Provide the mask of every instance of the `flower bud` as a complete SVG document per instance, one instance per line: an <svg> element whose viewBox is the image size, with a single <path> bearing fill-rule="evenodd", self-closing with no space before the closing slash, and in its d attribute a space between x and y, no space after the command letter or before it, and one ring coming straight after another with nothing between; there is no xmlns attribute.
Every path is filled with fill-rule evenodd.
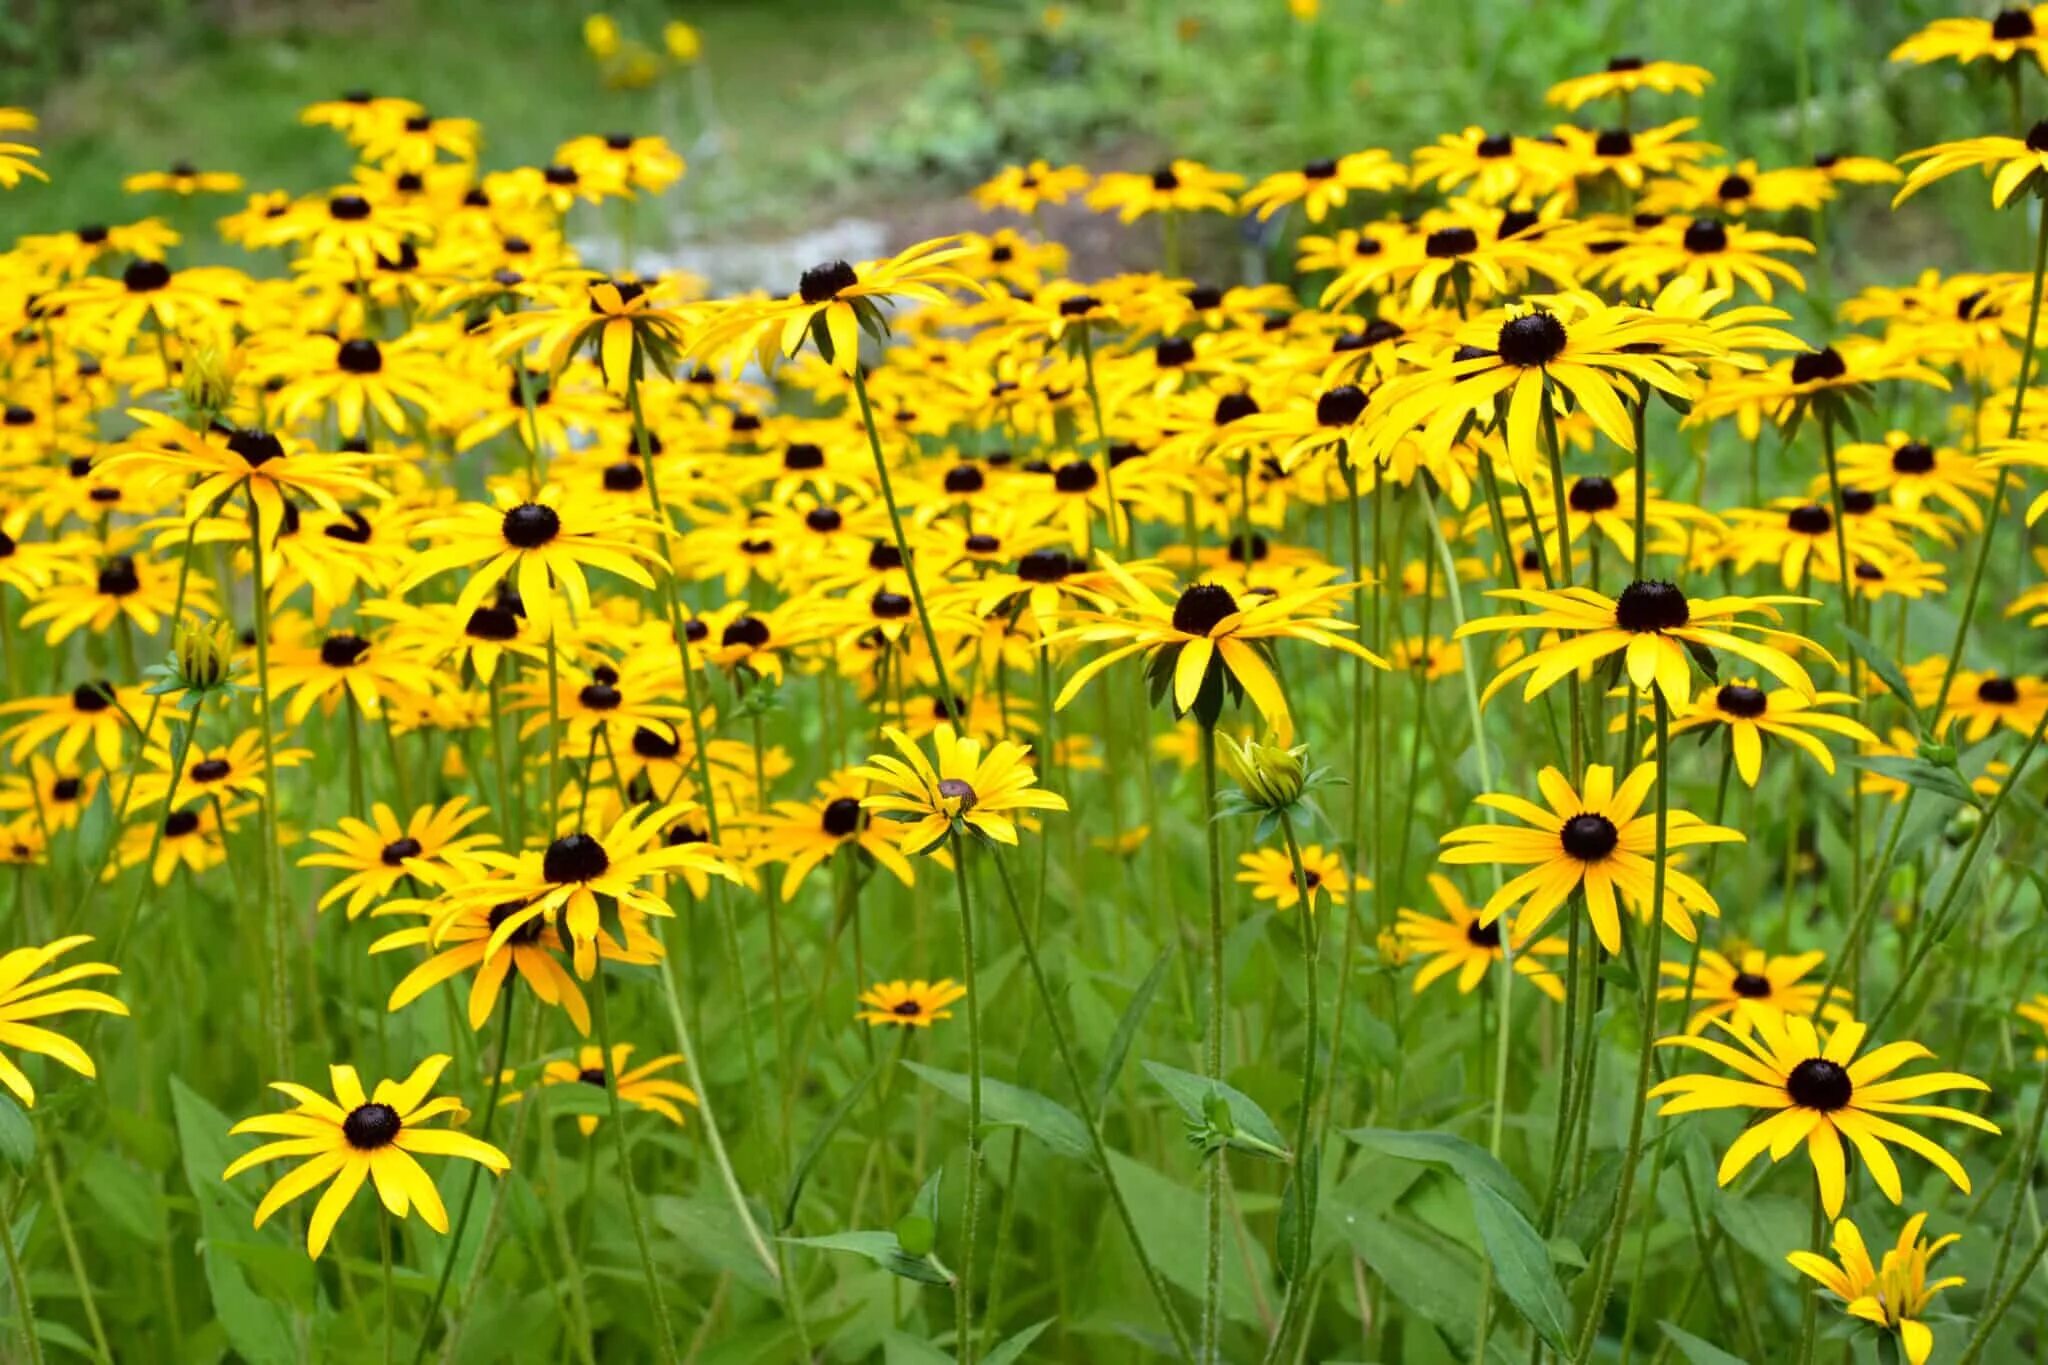
<svg viewBox="0 0 2048 1365"><path fill-rule="evenodd" d="M1268 810L1280 810L1290 807L1301 798L1307 779L1305 759L1307 746L1285 747L1258 743L1248 739L1241 742L1219 737L1219 753L1224 765L1251 805Z"/></svg>
<svg viewBox="0 0 2048 1365"><path fill-rule="evenodd" d="M169 669L171 680L187 691L203 694L217 690L227 684L233 668L233 658L236 644L232 627L224 621L205 622L189 617L174 628Z"/></svg>
<svg viewBox="0 0 2048 1365"><path fill-rule="evenodd" d="M678 20L667 23L663 29L663 40L670 57L679 64L688 65L695 63L700 58L702 46L701 38L697 30L689 24Z"/></svg>
<svg viewBox="0 0 2048 1365"><path fill-rule="evenodd" d="M180 395L192 413L211 420L232 406L237 380L245 360L240 349L216 337L186 344L180 379Z"/></svg>

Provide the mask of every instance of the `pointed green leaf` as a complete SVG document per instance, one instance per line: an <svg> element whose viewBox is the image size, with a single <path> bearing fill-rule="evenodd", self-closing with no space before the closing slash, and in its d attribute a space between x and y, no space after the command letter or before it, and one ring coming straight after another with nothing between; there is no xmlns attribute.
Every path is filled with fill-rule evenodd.
<svg viewBox="0 0 2048 1365"><path fill-rule="evenodd" d="M1141 1065L1174 1100L1190 1124L1208 1124L1205 1107L1213 1093L1221 1099L1235 1133L1228 1145L1237 1150L1281 1160L1292 1159L1286 1140L1260 1105L1225 1082L1218 1081L1147 1059Z"/></svg>
<svg viewBox="0 0 2048 1365"><path fill-rule="evenodd" d="M787 1244L858 1254L899 1277L921 1283L950 1286L954 1280L926 1259L913 1257L907 1253L894 1231L866 1230L799 1238L781 1238Z"/></svg>
<svg viewBox="0 0 2048 1365"><path fill-rule="evenodd" d="M1345 1136L1361 1146L1399 1159L1427 1164L1449 1171L1469 1183L1476 1182L1490 1186L1525 1217L1534 1212L1533 1201L1512 1174L1490 1152L1451 1133L1368 1128L1345 1130Z"/></svg>
<svg viewBox="0 0 2048 1365"><path fill-rule="evenodd" d="M1465 1184L1472 1201L1473 1214L1500 1289L1546 1344L1561 1354L1570 1351L1571 1310L1552 1266L1548 1250L1538 1233L1502 1194L1484 1181L1468 1178Z"/></svg>
<svg viewBox="0 0 2048 1365"><path fill-rule="evenodd" d="M1170 943L1133 994L1111 1037L1093 1090L1094 1104L1099 1115L1119 1077L1138 1029L1165 975L1174 952Z"/></svg>
<svg viewBox="0 0 2048 1365"><path fill-rule="evenodd" d="M1074 1113L1042 1094L985 1076L982 1082L982 1118L984 1127L1021 1127L1060 1154L1086 1162L1092 1159L1092 1145L1085 1125ZM944 1071L907 1060L902 1065L939 1090L964 1104L968 1101L970 1078L964 1074Z"/></svg>

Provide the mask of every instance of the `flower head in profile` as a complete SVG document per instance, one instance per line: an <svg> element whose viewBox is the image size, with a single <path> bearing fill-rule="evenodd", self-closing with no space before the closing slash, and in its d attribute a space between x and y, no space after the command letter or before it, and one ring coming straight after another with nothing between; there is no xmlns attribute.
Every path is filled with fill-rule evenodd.
<svg viewBox="0 0 2048 1365"><path fill-rule="evenodd" d="M660 1074L684 1063L681 1054L665 1054L634 1067L630 1060L635 1049L632 1043L617 1043L612 1046L609 1063L602 1047L586 1044L579 1048L575 1060L557 1059L545 1063L540 1078L541 1086L584 1085L603 1091L612 1086L621 1104L653 1113L680 1127L686 1123L684 1105L695 1107L699 1102L697 1094L686 1085ZM576 1114L578 1129L585 1138L594 1133L601 1121L599 1114L584 1112ZM522 1099L520 1091L506 1095L505 1104Z"/></svg>
<svg viewBox="0 0 2048 1365"><path fill-rule="evenodd" d="M1483 633L1536 629L1556 632L1557 642L1539 646L1497 673L1482 698L1488 700L1514 679L1526 676L1524 700L1531 700L1574 671L1619 653L1630 681L1641 690L1656 686L1676 711L1688 708L1692 695L1692 670L1696 663L1712 676L1714 651L1726 652L1760 667L1808 698L1817 695L1811 678L1789 650L1796 647L1826 654L1805 638L1739 618L1760 614L1775 620L1777 605L1811 603L1811 599L1787 596L1690 598L1676 585L1666 581L1637 581L1613 599L1582 585L1557 590L1495 589L1489 596L1527 604L1534 611L1474 619L1457 630L1456 639Z"/></svg>
<svg viewBox="0 0 2048 1365"><path fill-rule="evenodd" d="M933 852L950 837L973 833L1003 844L1018 844L1014 813L1033 810L1066 811L1067 803L1060 795L1038 788L1028 746L1004 739L986 747L980 739L960 736L950 723L943 723L933 733L935 764L905 732L889 726L883 733L901 756L877 755L849 772L850 777L871 782L882 790L861 800L862 808L903 824L898 850L909 856Z"/></svg>
<svg viewBox="0 0 2048 1365"><path fill-rule="evenodd" d="M291 1082L273 1082L271 1087L297 1102L292 1111L246 1118L231 1129L232 1135L261 1134L274 1138L239 1157L221 1175L226 1180L267 1161L304 1158L271 1188L255 1210L254 1226L259 1228L280 1208L326 1183L308 1226L308 1253L316 1259L326 1247L337 1221L366 1181L372 1183L387 1212L402 1219L415 1209L428 1225L444 1235L450 1230L447 1212L434 1181L415 1158L424 1155L457 1157L477 1162L498 1174L510 1168L510 1161L501 1150L450 1128L429 1126L434 1119L467 1113L455 1097L429 1095L451 1058L439 1054L426 1058L405 1081L382 1080L367 1093L353 1066L331 1066L332 1098Z"/></svg>
<svg viewBox="0 0 2048 1365"><path fill-rule="evenodd" d="M934 1021L952 1018L949 1006L966 997L967 989L946 977L936 981L900 979L876 983L859 996L863 1007L855 1017L873 1027L894 1026L906 1029L928 1029Z"/></svg>
<svg viewBox="0 0 2048 1365"><path fill-rule="evenodd" d="M1453 864L1505 864L1529 869L1505 882L1479 911L1480 922L1491 924L1510 908L1518 906L1516 924L1533 934L1577 891L1581 891L1597 938L1610 954L1622 951L1617 893L1642 915L1650 914L1655 886L1656 815L1642 809L1656 782L1657 764L1646 762L1616 785L1612 768L1598 764L1588 767L1582 787L1575 788L1557 768L1544 768L1537 779L1544 806L1515 795L1487 793L1476 798L1479 805L1508 814L1527 828L1483 823L1444 834L1441 861ZM1702 884L1673 865L1668 851L1693 845L1744 841L1739 831L1712 824L1689 812L1669 810L1666 819L1663 918L1687 942L1696 937L1692 911L1719 916L1718 903Z"/></svg>
<svg viewBox="0 0 2048 1365"><path fill-rule="evenodd" d="M1298 878L1292 857L1285 849L1272 847L1257 848L1241 855L1236 881L1251 888L1254 901L1271 902L1276 910L1289 911L1300 904L1305 886L1310 911L1318 910L1325 900L1338 905L1347 904L1351 892L1372 889L1370 879L1348 873L1337 850L1311 843L1300 847L1301 869Z"/></svg>
<svg viewBox="0 0 2048 1365"><path fill-rule="evenodd" d="M1808 754L1828 774L1835 772L1834 756L1818 735L1835 734L1863 744L1877 742L1878 737L1854 718L1820 709L1827 706L1853 706L1856 699L1847 693L1820 692L1810 698L1790 688L1766 690L1755 685L1753 679L1728 682L1696 697L1691 705L1672 717L1669 733L1673 739L1689 731L1707 732L1717 726L1726 728L1737 770L1747 786L1755 787L1761 774L1765 736L1776 738ZM1653 737L1643 752L1650 753L1654 747Z"/></svg>
<svg viewBox="0 0 2048 1365"><path fill-rule="evenodd" d="M1706 1110L1739 1109L1769 1113L1736 1137L1720 1163L1718 1180L1724 1187L1768 1149L1775 1162L1804 1142L1815 1171L1823 1208L1831 1218L1840 1215L1846 1186L1846 1139L1883 1195L1896 1205L1904 1198L1900 1174L1887 1146L1894 1143L1925 1158L1967 1195L1972 1187L1961 1163L1939 1144L1896 1121L1895 1117L1934 1118L1997 1134L2000 1128L1977 1115L1948 1106L1917 1103L1922 1097L1948 1090L1988 1091L1986 1083L1961 1073L1933 1072L1885 1080L1902 1066L1934 1055L1917 1042L1893 1042L1860 1054L1867 1030L1861 1022L1839 1021L1823 1037L1809 1018L1796 1013L1774 1018L1759 1013L1746 1033L1718 1023L1736 1045L1691 1033L1657 1040L1659 1046L1691 1048L1739 1073L1740 1079L1700 1072L1673 1076L1650 1089L1651 1098L1666 1098L1659 1115L1670 1116Z"/></svg>
<svg viewBox="0 0 2048 1365"><path fill-rule="evenodd" d="M1586 104L1603 98L1625 97L1644 90L1667 94L1680 92L1699 97L1714 78L1704 67L1666 60L1649 60L1633 55L1619 55L1610 59L1602 70L1560 81L1549 88L1545 96L1546 101L1574 112Z"/></svg>
<svg viewBox="0 0 2048 1365"><path fill-rule="evenodd" d="M1721 1021L1733 1032L1748 1032L1759 1016L1777 1019L1789 1014L1812 1016L1821 1006L1823 985L1807 979L1826 956L1819 950L1777 957L1755 947L1732 956L1708 948L1699 953L1696 973L1683 963L1667 961L1660 964L1661 975L1675 983L1662 986L1658 998L1667 1001L1690 1001L1693 1011L1686 1023L1687 1033L1702 1034L1710 1022ZM1851 993L1839 987L1830 993L1822 1017L1832 1023L1850 1019Z"/></svg>
<svg viewBox="0 0 2048 1365"><path fill-rule="evenodd" d="M1889 55L1889 60L1923 65L1950 60L1965 65L1984 58L1999 66L2027 56L2048 72L2048 3L2003 7L1993 18L1951 17L1937 19L1898 44Z"/></svg>
<svg viewBox="0 0 2048 1365"><path fill-rule="evenodd" d="M907 300L941 307L949 302L948 289L979 296L981 289L959 266L971 249L957 234L918 243L891 257L854 265L836 258L804 270L795 293L773 302L734 301L710 321L694 348L698 355L740 363L752 357L767 369L779 358L794 357L808 338L827 362L851 377L859 364L861 337L864 332L880 343L890 333L889 318L884 308Z"/></svg>
<svg viewBox="0 0 2048 1365"><path fill-rule="evenodd" d="M1233 193L1245 183L1242 176L1213 170L1189 158L1176 158L1149 172L1105 172L1085 199L1089 208L1097 212L1114 212L1127 224L1151 213L1230 212L1235 208Z"/></svg>
<svg viewBox="0 0 2048 1365"><path fill-rule="evenodd" d="M553 309L537 309L507 314L494 327L497 352L503 356L537 346L549 374L559 374L574 356L586 350L596 355L606 382L620 387L643 376L649 363L663 375L673 370L680 358L692 316L691 310L664 297L662 287L635 280L602 278L585 282L582 296Z"/></svg>
<svg viewBox="0 0 2048 1365"><path fill-rule="evenodd" d="M1962 1276L1929 1279L1931 1261L1960 1237L1955 1233L1931 1240L1920 1236L1927 1214L1918 1212L1906 1221L1894 1246L1885 1250L1880 1262L1873 1265L1860 1231L1847 1217L1834 1224L1832 1261L1816 1252L1801 1250L1787 1254L1790 1265L1814 1280L1842 1302L1842 1312L1896 1334L1909 1365L1925 1365L1935 1344L1932 1331L1922 1320L1937 1293L1965 1284Z"/></svg>
<svg viewBox="0 0 2048 1365"><path fill-rule="evenodd" d="M1470 994L1505 955L1511 938L1515 971L1556 1003L1565 1001L1564 984L1552 965L1543 960L1563 958L1569 950L1566 940L1555 936L1535 937L1541 925L1511 912L1486 922L1471 906L1455 883L1440 873L1430 873L1427 880L1443 914L1437 917L1403 907L1398 913L1397 940L1403 960L1412 957L1422 960L1411 987L1418 995L1439 979L1454 973L1459 994Z"/></svg>

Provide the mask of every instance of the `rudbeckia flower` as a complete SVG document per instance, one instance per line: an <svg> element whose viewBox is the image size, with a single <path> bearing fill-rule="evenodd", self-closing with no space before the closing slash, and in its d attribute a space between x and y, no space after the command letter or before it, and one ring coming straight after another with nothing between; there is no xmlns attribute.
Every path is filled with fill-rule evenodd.
<svg viewBox="0 0 2048 1365"><path fill-rule="evenodd" d="M681 1054L662 1055L636 1067L629 1064L634 1044L620 1043L613 1045L608 1068L604 1050L591 1044L580 1047L575 1061L556 1059L543 1064L540 1085L584 1084L602 1090L607 1086L608 1072L616 1077L614 1087L620 1102L656 1114L681 1127L686 1121L682 1105L697 1106L699 1096L683 1083L661 1077L657 1074L682 1064ZM584 1113L576 1115L578 1130L585 1138L594 1133L601 1121L599 1114ZM504 1104L524 1098L519 1091L504 1096Z"/></svg>
<svg viewBox="0 0 2048 1365"><path fill-rule="evenodd" d="M1127 224L1149 214L1173 212L1230 212L1236 207L1231 194L1245 184L1241 175L1215 171L1190 159L1176 158L1149 172L1106 172L1099 177L1085 199L1089 208L1097 212L1116 212L1120 220Z"/></svg>
<svg viewBox="0 0 2048 1365"><path fill-rule="evenodd" d="M1534 937L1541 924L1513 912L1485 922L1450 879L1433 872L1426 878L1443 913L1440 917L1400 908L1396 930L1401 963L1418 957L1423 961L1410 987L1418 995L1439 979L1455 971L1459 994L1471 994L1505 955L1505 939L1512 937L1515 970L1555 1003L1565 1000L1564 982L1542 958L1559 959L1568 953L1568 942L1556 936Z"/></svg>
<svg viewBox="0 0 2048 1365"><path fill-rule="evenodd" d="M1611 955L1622 952L1617 891L1642 915L1651 914L1655 879L1656 815L1642 809L1656 781L1657 764L1640 764L1617 787L1613 768L1596 764L1587 769L1583 788L1576 788L1558 769L1546 767L1536 778L1545 806L1511 794L1486 793L1475 798L1479 805L1503 812L1530 828L1485 824L1464 827L1443 835L1442 861L1453 864L1503 864L1528 867L1497 889L1478 913L1481 923L1491 924L1513 906L1522 931L1537 932L1575 891L1581 891L1598 941ZM1708 823L1690 812L1669 809L1666 816L1663 918L1687 942L1696 936L1691 910L1718 917L1719 905L1704 886L1672 864L1671 851L1693 845L1745 841L1738 831Z"/></svg>
<svg viewBox="0 0 2048 1365"><path fill-rule="evenodd" d="M402 1219L415 1209L428 1225L444 1235L450 1230L447 1213L435 1183L415 1158L424 1155L460 1157L502 1174L511 1165L502 1151L453 1129L428 1126L439 1117L467 1114L457 1098L428 1096L451 1058L439 1054L428 1057L403 1081L382 1080L367 1094L353 1066L331 1066L332 1099L292 1082L273 1082L271 1087L297 1102L290 1112L245 1118L230 1130L233 1135L260 1134L275 1138L238 1157L222 1174L224 1181L271 1160L305 1158L267 1192L255 1211L253 1226L260 1228L278 1209L327 1182L308 1225L308 1252L315 1259L323 1252L339 1219L366 1181L372 1183L387 1212Z"/></svg>
<svg viewBox="0 0 2048 1365"><path fill-rule="evenodd" d="M952 835L970 831L1002 844L1018 844L1014 812L1038 810L1067 811L1065 798L1037 787L1037 774L1029 761L1029 747L1005 739L985 747L980 739L960 736L951 724L942 724L932 733L936 765L906 733L892 726L882 732L902 756L877 755L848 771L849 777L873 783L883 790L863 798L860 807L902 824L896 846L906 856L933 853Z"/></svg>
<svg viewBox="0 0 2048 1365"><path fill-rule="evenodd" d="M1564 80L1553 85L1546 91L1545 100L1574 112L1587 103L1604 98L1629 95L1644 90L1667 94L1680 92L1695 96L1701 95L1714 76L1703 67L1669 60L1647 60L1631 54L1610 58L1604 70Z"/></svg>
<svg viewBox="0 0 2048 1365"><path fill-rule="evenodd" d="M1776 737L1807 753L1831 776L1835 770L1834 756L1813 732L1836 734L1861 744L1877 742L1877 736L1854 718L1817 709L1824 706L1854 706L1857 698L1844 692L1819 692L1810 697L1789 689L1766 691L1750 681L1735 680L1720 685L1710 693L1701 693L1692 704L1673 713L1668 730L1673 740L1689 731L1702 731L1715 726L1726 726L1736 767L1745 784L1753 788L1759 779L1766 735ZM1643 748L1646 756L1654 749L1654 738ZM1618 717L1613 729L1622 730L1624 718Z"/></svg>
<svg viewBox="0 0 2048 1365"><path fill-rule="evenodd" d="M1812 680L1788 648L1825 653L1814 643L1792 633L1737 619L1758 613L1777 620L1777 605L1812 604L1813 599L1781 596L1690 599L1675 584L1663 581L1632 582L1616 599L1579 586L1553 591L1501 588L1488 596L1530 605L1534 612L1478 618L1457 629L1455 639L1483 633L1534 629L1559 632L1557 643L1539 646L1498 673L1484 692L1487 700L1516 678L1528 675L1523 697L1529 701L1572 672L1622 651L1629 678L1639 690L1657 686L1675 710L1689 706L1696 651L1725 651L1760 667L1807 697L1816 694ZM1787 642L1787 649L1737 634L1737 630Z"/></svg>
<svg viewBox="0 0 2048 1365"><path fill-rule="evenodd" d="M1291 910L1300 904L1301 897L1292 860L1284 849L1267 847L1242 853L1236 881L1251 887L1254 901L1271 901L1277 911ZM1372 889L1370 878L1347 874L1338 851L1309 843L1299 848L1311 912L1318 908L1323 897L1340 906L1347 903L1351 891Z"/></svg>
<svg viewBox="0 0 2048 1365"><path fill-rule="evenodd" d="M402 826L389 806L380 801L373 806L369 820L343 816L335 830L314 830L310 837L326 850L300 858L298 866L336 869L349 873L324 893L315 907L321 912L346 898L346 915L353 920L376 901L390 894L404 878L436 889L476 877L480 868L473 854L497 843L497 836L468 829L489 814L488 808L471 805L466 797L459 796L440 806L420 806Z"/></svg>
<svg viewBox="0 0 2048 1365"><path fill-rule="evenodd" d="M1753 1016L1751 1031L1742 1032L1720 1025L1740 1047L1700 1036L1683 1035L1659 1039L1657 1045L1692 1049L1741 1074L1742 1079L1699 1073L1673 1076L1650 1089L1651 1098L1665 1097L1660 1116L1728 1108L1767 1112L1769 1116L1745 1128L1722 1157L1717 1178L1724 1187L1768 1149L1776 1162L1804 1141L1818 1181L1822 1206L1831 1218L1840 1215L1846 1188L1845 1138L1885 1197L1897 1205L1904 1198L1899 1172L1886 1144L1896 1144L1924 1157L1966 1194L1972 1189L1962 1164L1940 1145L1895 1121L1891 1116L1936 1118L1997 1135L1998 1126L1971 1113L1947 1106L1913 1103L1921 1097L1946 1090L1988 1091L1986 1083L1958 1072L1933 1072L1885 1080L1902 1066L1934 1055L1917 1042L1893 1042L1858 1056L1866 1036L1865 1025L1849 1020L1832 1025L1824 1039L1807 1017L1793 1013L1779 1018Z"/></svg>
<svg viewBox="0 0 2048 1365"><path fill-rule="evenodd" d="M1711 949L1700 950L1696 973L1684 963L1668 961L1660 963L1660 975L1676 982L1659 988L1659 999L1670 1003L1690 1000L1692 1010L1684 1029L1689 1034L1703 1034L1710 1022L1721 1022L1734 1033L1749 1033L1758 1017L1814 1016L1823 999L1823 984L1805 979L1827 956L1820 950L1775 957L1758 948L1748 948L1733 957ZM1821 1017L1832 1024L1852 1019L1850 991L1839 987L1831 991Z"/></svg>
<svg viewBox="0 0 2048 1365"><path fill-rule="evenodd" d="M2030 53L2043 70L2048 72L2048 52L2044 52L2044 39L2048 39L2048 4L2002 8L1993 18L1959 17L1936 19L1897 45L1890 54L1890 61L1924 64L1951 59L1965 65L1984 57L2000 66Z"/></svg>
<svg viewBox="0 0 2048 1365"><path fill-rule="evenodd" d="M1299 202L1309 223L1321 223L1333 209L1342 208L1352 191L1377 192L1401 186L1407 179L1406 169L1382 149L1369 149L1340 157L1309 162L1297 171L1282 171L1269 176L1244 193L1241 203L1244 210L1255 211L1262 222L1287 207Z"/></svg>
<svg viewBox="0 0 2048 1365"><path fill-rule="evenodd" d="M81 962L38 976L59 957L94 940L85 934L60 938L44 946L19 948L0 956L0 1046L47 1056L89 1079L97 1075L91 1057L77 1044L37 1022L58 1014L86 1010L126 1017L130 1011L120 1000L101 991L73 986L76 981L120 974L109 964ZM11 1058L0 1053L0 1081L26 1108L34 1105L37 1091L26 1075Z"/></svg>
<svg viewBox="0 0 2048 1365"><path fill-rule="evenodd" d="M933 982L920 979L913 981L897 980L876 983L860 995L860 1002L867 1007L856 1012L856 1018L874 1027L888 1025L903 1028L929 1029L933 1022L952 1018L949 1006L966 997L966 989L947 978Z"/></svg>
<svg viewBox="0 0 2048 1365"><path fill-rule="evenodd" d="M1834 1262L1811 1250L1788 1253L1788 1264L1819 1283L1842 1302L1842 1312L1896 1334L1909 1365L1926 1365L1935 1344L1932 1330L1922 1321L1936 1294L1966 1283L1960 1275L1929 1280L1931 1262L1939 1253L1960 1239L1957 1233L1930 1240L1920 1236L1927 1214L1919 1212L1906 1221L1894 1246L1885 1250L1880 1262L1874 1267L1858 1228L1847 1218L1835 1222L1833 1236Z"/></svg>
<svg viewBox="0 0 2048 1365"><path fill-rule="evenodd" d="M1091 177L1085 169L1075 166L1055 167L1041 158L1024 165L1007 166L971 192L977 203L984 210L1004 209L1027 216L1035 215L1043 204L1060 205L1089 188Z"/></svg>
<svg viewBox="0 0 2048 1365"><path fill-rule="evenodd" d="M150 171L130 175L122 181L122 189L128 193L168 192L183 197L204 193L232 193L240 190L245 182L240 175L232 172L202 171L189 162L180 161L163 171Z"/></svg>

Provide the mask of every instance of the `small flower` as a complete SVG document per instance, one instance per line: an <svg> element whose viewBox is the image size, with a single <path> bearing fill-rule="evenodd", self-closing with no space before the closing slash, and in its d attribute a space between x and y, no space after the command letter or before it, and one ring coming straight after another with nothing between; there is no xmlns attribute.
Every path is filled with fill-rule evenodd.
<svg viewBox="0 0 2048 1365"><path fill-rule="evenodd" d="M877 983L860 995L860 1002L868 1008L857 1011L856 1018L875 1027L890 1025L906 1028L928 1029L934 1021L952 1018L949 1006L966 997L967 990L946 977L934 982L919 979L907 982L901 979Z"/></svg>

